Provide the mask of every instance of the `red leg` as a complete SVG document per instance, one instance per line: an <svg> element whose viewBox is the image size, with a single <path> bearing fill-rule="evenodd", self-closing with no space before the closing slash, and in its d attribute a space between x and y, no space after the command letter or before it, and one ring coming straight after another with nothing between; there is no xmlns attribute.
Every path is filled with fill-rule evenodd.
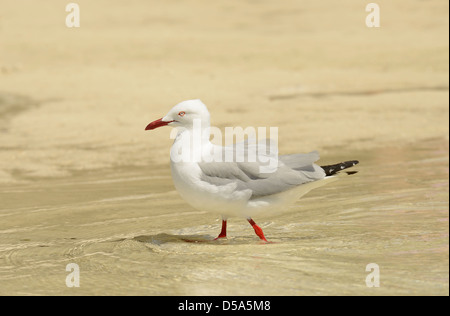
<svg viewBox="0 0 450 316"><path fill-rule="evenodd" d="M214 239L216 240L220 238L226 238L226 230L227 222L224 218L222 221L222 228L220 233L218 237Z"/></svg>
<svg viewBox="0 0 450 316"><path fill-rule="evenodd" d="M266 242L268 242L265 237L261 228L250 218L247 218L248 221L252 226L257 236L262 240Z"/></svg>

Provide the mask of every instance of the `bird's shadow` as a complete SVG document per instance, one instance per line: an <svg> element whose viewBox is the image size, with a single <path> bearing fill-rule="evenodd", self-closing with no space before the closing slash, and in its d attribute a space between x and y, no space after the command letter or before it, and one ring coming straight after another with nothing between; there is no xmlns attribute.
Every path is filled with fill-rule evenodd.
<svg viewBox="0 0 450 316"><path fill-rule="evenodd" d="M149 243L157 245L161 245L167 243L182 243L186 242L191 243L209 243L214 244L218 242L208 235L175 235L163 233L153 235L142 235L134 237L133 240L144 243Z"/></svg>
<svg viewBox="0 0 450 316"><path fill-rule="evenodd" d="M245 244L253 243L256 241L252 238L238 237L214 239L215 238L209 235L175 235L164 233L153 235L142 235L134 237L132 240L144 243L148 243L160 246L167 243L193 243L214 245Z"/></svg>

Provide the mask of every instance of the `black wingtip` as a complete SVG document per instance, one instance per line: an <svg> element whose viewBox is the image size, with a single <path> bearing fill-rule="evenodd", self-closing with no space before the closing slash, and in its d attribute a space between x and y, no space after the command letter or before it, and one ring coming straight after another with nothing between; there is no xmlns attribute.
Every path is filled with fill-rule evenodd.
<svg viewBox="0 0 450 316"><path fill-rule="evenodd" d="M354 166L358 164L360 162L357 160L352 160L350 161L343 162L336 164L332 165L322 166L321 167L325 172L326 176L330 176L335 174L343 170ZM346 172L349 176L350 175L357 173L357 171L348 171Z"/></svg>

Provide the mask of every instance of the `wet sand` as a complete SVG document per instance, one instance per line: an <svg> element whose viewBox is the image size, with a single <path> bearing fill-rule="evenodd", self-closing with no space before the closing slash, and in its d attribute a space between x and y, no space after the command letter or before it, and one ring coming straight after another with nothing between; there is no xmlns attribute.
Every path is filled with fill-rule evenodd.
<svg viewBox="0 0 450 316"><path fill-rule="evenodd" d="M137 0L124 7L117 1L77 1L82 11L81 29L66 29L64 5L55 6L53 0L34 3L7 0L2 3L0 27L0 294L47 295L125 294L158 295L322 295L345 294L368 295L448 295L449 106L448 81L448 1L413 2L409 1L378 2L382 10L382 27L376 30L365 27L365 4L355 1L316 3L287 2L284 8L272 2L187 1L183 3L168 1L150 5ZM228 241L212 242L221 227L217 216L192 209L175 193L168 164L169 128L144 133L145 124L164 115L176 102L199 97L209 106L214 126L279 126L280 153L320 151L322 165L350 159L360 159L359 173L314 191L295 204L289 214L271 218L255 218L273 244L261 245L245 219L230 219ZM378 263L382 282L379 288L366 288L366 264ZM81 275L81 288L66 288L67 263L78 263Z"/></svg>
<svg viewBox="0 0 450 316"><path fill-rule="evenodd" d="M292 213L274 218L260 219L260 223L272 244L262 244L244 219L229 220L229 236L227 240L213 241L220 230L220 221L216 216L192 209L181 200L173 189L168 168L148 169L143 177L141 170L123 170L113 173L82 174L66 179L36 181L28 185L15 185L3 189L1 195L4 206L0 228L0 278L2 282L0 294L77 294L174 295L443 295L448 292L448 143L441 140L432 140L406 148L387 148L354 153L365 162L358 168L360 172L312 192L292 207ZM365 266L371 262L380 265L380 288L367 288ZM67 288L65 266L76 262L80 268L80 288Z"/></svg>

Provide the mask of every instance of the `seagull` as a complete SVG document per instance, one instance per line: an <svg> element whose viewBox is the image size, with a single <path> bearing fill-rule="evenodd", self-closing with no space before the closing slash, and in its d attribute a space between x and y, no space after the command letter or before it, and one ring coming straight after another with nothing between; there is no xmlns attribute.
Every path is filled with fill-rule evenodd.
<svg viewBox="0 0 450 316"><path fill-rule="evenodd" d="M170 152L170 164L173 181L176 189L183 199L196 209L215 213L222 216L222 225L221 232L215 240L227 237L227 221L229 217L245 217L261 241L268 242L261 228L252 218L259 215L273 215L285 211L301 197L311 190L336 180L338 172L358 164L357 160L347 161L331 165L321 166L315 164L320 155L315 151L305 154L278 155L278 151L266 146L268 141L258 142L251 142L247 140L242 143L225 146L214 145L210 140L211 135L210 114L204 103L200 99L184 101L176 105L163 117L148 124L144 130L152 130L164 126L175 127L177 133ZM258 151L258 158L267 158L249 160L251 150ZM248 156L248 161L243 161L243 156ZM346 174L353 174L357 171L351 171Z"/></svg>

